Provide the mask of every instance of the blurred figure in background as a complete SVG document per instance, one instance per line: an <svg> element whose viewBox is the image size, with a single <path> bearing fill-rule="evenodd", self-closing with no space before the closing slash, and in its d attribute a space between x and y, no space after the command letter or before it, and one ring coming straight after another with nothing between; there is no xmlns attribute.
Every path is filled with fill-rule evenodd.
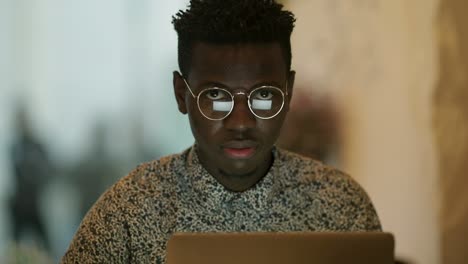
<svg viewBox="0 0 468 264"><path fill-rule="evenodd" d="M39 205L41 192L50 179L52 172L52 166L45 148L34 135L29 122L26 109L23 105L20 105L16 113L16 137L12 145L11 158L13 168L15 184L15 189L10 201L10 210L13 223L13 236L17 243L32 243L46 250L49 248L49 241L44 221L40 214L40 210Z"/></svg>

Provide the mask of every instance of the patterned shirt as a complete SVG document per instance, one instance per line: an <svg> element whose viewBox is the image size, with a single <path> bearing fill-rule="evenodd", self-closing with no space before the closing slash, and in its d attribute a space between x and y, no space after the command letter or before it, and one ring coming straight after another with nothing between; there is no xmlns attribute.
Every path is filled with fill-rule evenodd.
<svg viewBox="0 0 468 264"><path fill-rule="evenodd" d="M362 188L350 177L335 169L328 167L317 161L277 148L273 149L274 161L269 171L261 180L248 190L241 192L234 192L227 189L206 171L199 161L195 146L179 154L169 156L139 166L127 176L123 178L102 195L85 217L61 263L165 263L165 251L167 242L173 232L248 232L253 231L276 232L299 231L380 231L381 227L377 214L369 198Z"/></svg>

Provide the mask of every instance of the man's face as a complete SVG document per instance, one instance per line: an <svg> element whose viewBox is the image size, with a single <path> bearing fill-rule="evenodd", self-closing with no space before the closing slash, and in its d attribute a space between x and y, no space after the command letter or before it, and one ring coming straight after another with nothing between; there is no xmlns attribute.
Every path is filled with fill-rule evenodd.
<svg viewBox="0 0 468 264"><path fill-rule="evenodd" d="M178 73L174 73L174 86L179 109L183 114L188 113L192 131L198 147L198 155L201 163L219 182L229 189L238 191L247 189L267 173L272 161L271 150L279 135L280 130L289 107L289 99L292 94L292 87L294 79L294 72L288 72L280 45L275 43L265 44L213 45L214 44L196 43L193 49L191 66L187 81L196 97L204 89L212 87L224 88L232 93L243 92L247 94L254 89L261 86L268 85L280 88L285 94L285 105L281 112L272 119L261 119L254 116L249 109L247 97L243 95L235 95L233 111L224 119L216 121L210 120L203 116L198 108L197 100L191 95L181 77Z"/></svg>

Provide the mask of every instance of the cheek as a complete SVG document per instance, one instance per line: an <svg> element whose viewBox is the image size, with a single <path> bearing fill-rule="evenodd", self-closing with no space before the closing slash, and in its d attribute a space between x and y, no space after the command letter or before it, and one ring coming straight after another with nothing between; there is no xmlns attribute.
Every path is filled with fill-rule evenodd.
<svg viewBox="0 0 468 264"><path fill-rule="evenodd" d="M275 143L277 139L279 136L281 128L284 122L284 115L280 115L271 120L267 120L258 123L258 128L261 132L262 133L265 140L271 143Z"/></svg>
<svg viewBox="0 0 468 264"><path fill-rule="evenodd" d="M197 109L193 109L189 114L189 118L191 127L195 140L199 143L206 142L214 141L222 128L222 122L218 121L213 121L206 119Z"/></svg>

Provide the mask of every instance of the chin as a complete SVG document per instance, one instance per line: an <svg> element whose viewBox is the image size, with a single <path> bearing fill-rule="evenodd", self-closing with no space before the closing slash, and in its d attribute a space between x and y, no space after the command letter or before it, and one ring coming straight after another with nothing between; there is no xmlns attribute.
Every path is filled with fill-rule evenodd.
<svg viewBox="0 0 468 264"><path fill-rule="evenodd" d="M230 176L247 176L253 174L257 170L257 166L254 162L250 162L242 161L235 160L230 162L230 166L229 166L225 168L220 168L223 173Z"/></svg>

